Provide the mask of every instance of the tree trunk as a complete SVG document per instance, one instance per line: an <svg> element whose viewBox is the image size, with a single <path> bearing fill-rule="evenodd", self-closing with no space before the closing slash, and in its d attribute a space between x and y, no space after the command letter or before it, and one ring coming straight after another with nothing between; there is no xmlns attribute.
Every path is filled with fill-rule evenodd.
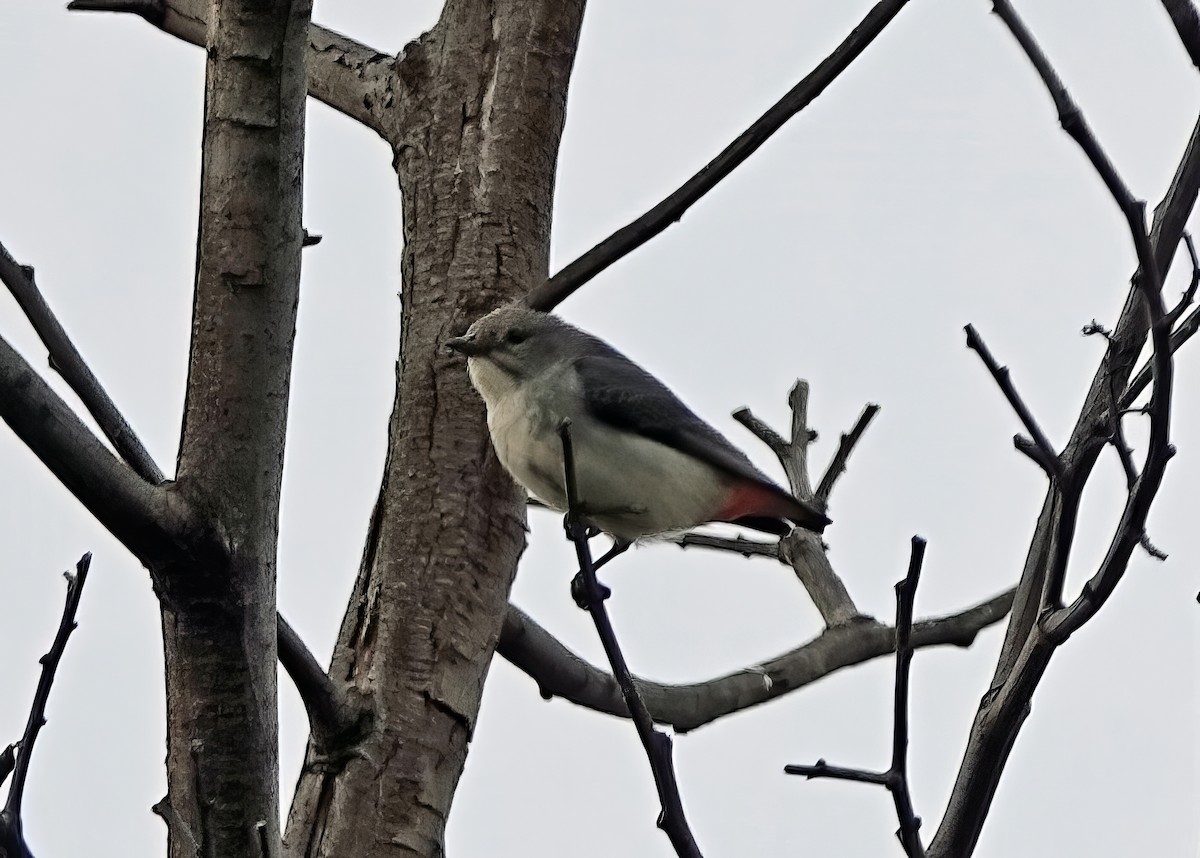
<svg viewBox="0 0 1200 858"><path fill-rule="evenodd" d="M167 691L168 797L156 807L169 825L171 858L270 856L279 852L275 567L281 477L300 267L303 142L306 89L304 60L311 3L306 0L222 0L211 7L208 40L200 222L189 376L175 492L187 501L222 548L219 554L152 570L162 606Z"/></svg>
<svg viewBox="0 0 1200 858"><path fill-rule="evenodd" d="M366 737L344 754L324 754L311 744L289 819L285 850L289 856L444 855L444 828L477 716L483 684L506 610L508 594L524 540L524 499L498 464L488 442L482 403L470 388L462 360L444 350L443 343L489 309L519 295L547 277L555 169L569 81L583 10L583 0L529 0L505 2L449 0L436 27L405 49L399 62L405 91L396 103L398 136L391 141L403 196L404 236L400 365L384 475L356 586L337 643L330 675L372 699L375 717Z"/></svg>

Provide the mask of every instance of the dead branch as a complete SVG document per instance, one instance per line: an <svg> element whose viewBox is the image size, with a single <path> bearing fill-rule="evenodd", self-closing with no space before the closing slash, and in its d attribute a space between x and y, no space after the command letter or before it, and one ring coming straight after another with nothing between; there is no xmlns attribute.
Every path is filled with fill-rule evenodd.
<svg viewBox="0 0 1200 858"><path fill-rule="evenodd" d="M978 354L1031 437L1036 447L1037 455L1034 460L1046 470L1047 475L1061 480L1064 475L1063 467L1058 455L1015 388L1008 368L999 364L993 356L973 325L969 324L965 327L967 346ZM1017 444L1018 449L1022 449L1022 445Z"/></svg>
<svg viewBox="0 0 1200 858"><path fill-rule="evenodd" d="M745 407L733 413L734 418L770 447L785 469L791 491L799 498L824 508L837 479L845 469L850 454L880 407L868 404L849 434L844 434L815 495L808 471L809 446L818 435L808 424L809 384L802 379L797 381L789 392L788 401L792 414L790 440L786 440L770 426ZM778 558L793 568L828 626L835 626L855 619L861 615L846 587L829 562L826 546L819 536L802 529L794 529L778 543Z"/></svg>
<svg viewBox="0 0 1200 858"><path fill-rule="evenodd" d="M403 84L396 72L397 58L381 52L331 30L310 24L307 57L309 95L377 132L386 139L403 122L398 107L403 94ZM202 47L206 44L207 4L201 0L71 0L66 8L73 11L112 12L134 14L161 30L186 42Z"/></svg>
<svg viewBox="0 0 1200 858"><path fill-rule="evenodd" d="M165 480L162 472L71 340L37 287L32 267L19 265L0 243L0 278L8 288L48 351L50 366L60 374L79 398L118 453L143 478L156 486Z"/></svg>
<svg viewBox="0 0 1200 858"><path fill-rule="evenodd" d="M549 311L600 273L646 243L683 217L684 213L755 152L791 118L818 97L874 40L906 4L908 0L880 0L830 55L709 163L674 192L643 215L615 232L526 295L526 302L535 309Z"/></svg>
<svg viewBox="0 0 1200 858"><path fill-rule="evenodd" d="M1192 266L1192 272L1189 284L1178 303L1168 315L1166 324L1172 328L1169 344L1172 355L1193 336L1200 327L1200 308L1193 309L1185 318L1183 314L1194 300L1200 283L1200 261L1197 257L1195 246L1189 234L1184 233L1184 239ZM1136 373L1118 402L1118 409L1123 412L1129 409L1151 381L1152 367L1149 362Z"/></svg>
<svg viewBox="0 0 1200 858"><path fill-rule="evenodd" d="M913 651L912 640L914 604L926 543L920 536L913 536L908 575L895 585L896 603L895 647L897 656L894 687L893 748L891 766L885 771L879 772L830 766L822 759L814 765L785 765L785 773L805 776L809 778L830 778L882 785L892 794L900 827L896 834L909 858L923 858L925 851L919 835L921 820L915 814L907 775L907 751L909 739L909 678Z"/></svg>
<svg viewBox="0 0 1200 858"><path fill-rule="evenodd" d="M688 532L672 537L668 541L683 548L698 547L734 553L747 558L759 556L780 560L779 542L766 542L750 539L740 536L729 538L718 537L702 533Z"/></svg>
<svg viewBox="0 0 1200 858"><path fill-rule="evenodd" d="M668 684L637 677L633 680L655 721L670 725L678 734L691 731L729 715L781 697L837 672L894 652L895 628L863 615L851 622L828 628L815 638L783 654L721 676L694 683ZM544 698L558 697L593 710L621 717L629 717L619 686L611 674L595 667L571 651L539 624L515 606L510 606L496 651L536 682ZM980 631L1003 620L1013 603L1012 589L960 612L915 622L911 644L917 649L938 646L970 647Z"/></svg>
<svg viewBox="0 0 1200 858"><path fill-rule="evenodd" d="M1077 143L1123 213L1139 260L1130 293L1090 389L1080 418L1059 464L1058 479L1051 485L1018 589L1017 598L992 687L981 702L945 816L929 848L930 856L961 858L973 852L1010 751L1030 710L1030 700L1057 646L1098 611L1125 572L1130 555L1144 537L1145 519L1172 451L1168 438L1172 376L1170 336L1161 286L1200 185L1196 128L1166 197L1156 210L1152 230L1146 231L1145 204L1133 197L1038 45L1007 0L996 0L993 6L1038 73L1055 104L1063 130ZM1115 390L1127 384L1132 362L1148 335L1152 345L1151 437L1141 473L1134 482L1105 560L1071 607L1061 608L1062 591L1080 497L1100 449L1111 433L1104 431Z"/></svg>
<svg viewBox="0 0 1200 858"><path fill-rule="evenodd" d="M841 434L838 448L820 481L816 493L816 499L826 504L837 481L846 471L848 459L873 419L880 410L880 406L869 402L864 408L850 432Z"/></svg>
<svg viewBox="0 0 1200 858"><path fill-rule="evenodd" d="M203 526L189 504L167 486L153 486L138 476L95 437L71 409L9 344L0 336L0 417L81 503L140 560L152 569L183 556L222 556L225 550L221 538L211 527Z"/></svg>
<svg viewBox="0 0 1200 858"><path fill-rule="evenodd" d="M63 573L67 583L67 593L61 620L50 650L40 659L42 669L23 735L17 750L11 745L4 751L4 767L13 775L6 801L0 813L0 853L9 858L33 858L23 837L22 804L25 785L34 748L39 732L46 722L45 711L57 669L70 635L77 625L75 620L91 560L91 554L87 553L77 562L75 574Z"/></svg>
<svg viewBox="0 0 1200 858"><path fill-rule="evenodd" d="M18 264L0 243L0 278L12 293L49 353L50 365L60 373L85 406L116 450L143 479L155 485L164 483L164 475L78 350L37 287L32 268ZM282 617L277 616L280 662L295 684L306 707L316 740L327 742L354 730L364 712L339 693L298 635Z"/></svg>

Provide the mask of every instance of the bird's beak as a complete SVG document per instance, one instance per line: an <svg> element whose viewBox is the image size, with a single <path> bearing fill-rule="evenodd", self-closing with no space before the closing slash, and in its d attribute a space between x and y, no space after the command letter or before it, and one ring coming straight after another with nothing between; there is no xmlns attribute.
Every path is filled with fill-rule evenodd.
<svg viewBox="0 0 1200 858"><path fill-rule="evenodd" d="M453 351L458 352L467 356L478 355L488 351L483 345L477 342L473 336L462 336L452 338L446 341L444 346Z"/></svg>

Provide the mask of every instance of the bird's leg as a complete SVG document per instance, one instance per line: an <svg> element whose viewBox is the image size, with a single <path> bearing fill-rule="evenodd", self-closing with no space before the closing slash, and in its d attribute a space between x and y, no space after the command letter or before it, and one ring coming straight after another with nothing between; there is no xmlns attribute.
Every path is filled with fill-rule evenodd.
<svg viewBox="0 0 1200 858"><path fill-rule="evenodd" d="M594 562L593 569L598 570L610 561L626 551L632 546L631 542L614 538L614 544L607 552Z"/></svg>
<svg viewBox="0 0 1200 858"><path fill-rule="evenodd" d="M613 559L628 550L632 543L624 540L614 540L613 546L603 555L590 565L590 576L582 568L571 581L571 594L578 607L588 610L596 603L606 600L611 594L611 589L599 582L595 575L596 571Z"/></svg>

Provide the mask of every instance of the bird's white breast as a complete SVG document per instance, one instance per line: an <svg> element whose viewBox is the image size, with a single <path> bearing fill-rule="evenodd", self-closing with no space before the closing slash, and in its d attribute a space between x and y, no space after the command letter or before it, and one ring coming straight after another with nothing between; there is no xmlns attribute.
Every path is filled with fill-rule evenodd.
<svg viewBox="0 0 1200 858"><path fill-rule="evenodd" d="M577 480L588 517L600 528L630 541L649 535L686 529L711 517L724 501L725 477L708 464L654 440L600 422L584 409L579 380L570 364L561 364L536 377L519 383L488 361L470 360L471 381L485 400L492 443L502 464L527 490L554 509L566 511L560 426L563 418L570 418Z"/></svg>

